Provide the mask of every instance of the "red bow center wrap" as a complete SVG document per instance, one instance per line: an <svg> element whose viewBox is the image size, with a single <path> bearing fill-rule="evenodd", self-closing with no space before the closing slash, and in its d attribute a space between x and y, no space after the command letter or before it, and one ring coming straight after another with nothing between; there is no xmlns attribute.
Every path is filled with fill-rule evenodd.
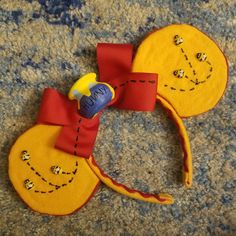
<svg viewBox="0 0 236 236"><path fill-rule="evenodd" d="M151 111L155 109L157 86L157 74L145 73L132 73L131 69L133 53L133 49L132 45L126 44L98 44L97 51L99 74L99 81L108 83L115 89L115 99L109 104L120 109L126 109L138 111ZM47 88L44 92L37 123L62 126L60 133L56 140L55 147L61 150L74 155L87 158L91 156L99 126L99 114L92 119L86 119L78 114L78 110L77 101L71 101L65 96L53 89Z"/></svg>

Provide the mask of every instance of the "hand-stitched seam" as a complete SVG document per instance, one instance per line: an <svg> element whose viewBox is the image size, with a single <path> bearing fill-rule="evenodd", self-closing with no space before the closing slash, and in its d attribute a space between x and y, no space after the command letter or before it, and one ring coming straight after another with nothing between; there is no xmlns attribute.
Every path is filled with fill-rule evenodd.
<svg viewBox="0 0 236 236"><path fill-rule="evenodd" d="M154 84L157 82L154 80L147 80L149 81L141 80L135 80L131 79L133 80L127 80L127 81L116 86L113 86L114 91L115 90L120 87L123 87L130 82L133 83L143 83L141 84L147 83Z"/></svg>
<svg viewBox="0 0 236 236"><path fill-rule="evenodd" d="M78 142L80 129L80 125L82 121L82 118L80 118L78 122L77 133L74 146L74 155L78 156L77 155L77 152Z"/></svg>
<svg viewBox="0 0 236 236"><path fill-rule="evenodd" d="M192 83L194 83L195 86L205 83L207 80L208 79L211 77L213 69L212 64L211 65L210 61L206 61L205 63L206 63L210 66L209 73L206 77L206 79L201 81L198 81L197 77L194 82L193 78L192 80L189 81ZM195 68L194 70L191 62L190 62L188 57L183 48L181 47L180 49L182 53L183 54L186 61L188 61L188 64L189 66L192 70L193 76L196 76L197 74L195 70ZM194 91L195 89L194 87L189 89L185 89L181 88L178 89L172 86L167 85L169 84L164 84L164 87L168 87L173 91L187 92L188 91ZM189 78L186 74L185 77L185 78Z"/></svg>
<svg viewBox="0 0 236 236"><path fill-rule="evenodd" d="M30 168L37 176L41 178L41 180L48 184L49 185L55 187L55 190L56 190L60 189L59 188L67 186L67 185L73 181L74 177L71 178L68 182L69 183L64 183L60 185L54 184L49 181L43 177L42 176L38 171L37 172L33 166L32 167L29 161L26 162L26 163ZM71 174L75 175L77 172L78 164L77 160L75 164L76 168L71 172L65 172L63 173L62 171L62 174L67 174L67 175ZM43 193L41 194L48 193L52 193L54 190L45 191L35 190L33 191L36 193Z"/></svg>

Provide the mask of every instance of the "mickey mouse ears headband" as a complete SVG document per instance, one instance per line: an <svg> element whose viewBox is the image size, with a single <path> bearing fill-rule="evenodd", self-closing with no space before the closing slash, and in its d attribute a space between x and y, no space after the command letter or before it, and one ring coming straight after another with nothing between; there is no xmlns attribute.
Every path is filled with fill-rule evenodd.
<svg viewBox="0 0 236 236"><path fill-rule="evenodd" d="M227 77L227 63L223 54L214 42L194 27L186 25L173 25L151 33L140 45L133 61L133 46L126 44L98 44L97 52L99 71L99 82L95 81L96 75L91 73L83 77L74 84L69 92L68 98L53 89L45 89L36 126L30 129L20 137L12 148L9 158L9 175L14 187L24 201L35 211L56 215L68 214L83 206L90 198L101 181L114 190L133 198L154 203L169 204L173 203L173 197L167 194L153 194L141 192L117 182L103 172L96 162L92 152L98 129L101 110L108 106L124 109L140 111L152 111L157 101L163 106L178 128L183 151L183 181L185 186L190 187L192 183L192 159L188 135L180 117L196 115L213 107L219 99L225 88Z"/></svg>

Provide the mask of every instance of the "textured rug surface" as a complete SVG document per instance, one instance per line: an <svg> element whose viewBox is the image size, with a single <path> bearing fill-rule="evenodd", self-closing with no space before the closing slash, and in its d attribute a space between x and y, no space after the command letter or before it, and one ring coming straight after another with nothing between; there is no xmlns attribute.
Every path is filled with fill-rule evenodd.
<svg viewBox="0 0 236 236"><path fill-rule="evenodd" d="M1 149L0 164L0 235L140 235L150 236L161 235L236 235L235 189L236 183L236 109L235 93L236 85L236 0L208 1L193 0L189 1L113 0L37 0L18 1L0 0L0 145ZM185 23L194 25L215 39L228 58L229 64L229 82L225 95L215 109L199 116L184 120L192 145L194 171L193 188L186 190L181 183L181 150L175 127L159 105L153 113L124 112L110 109L103 113L99 134L94 152L97 161L107 173L117 180L140 190L155 192L163 191L173 194L176 203L171 206L162 206L138 201L124 197L102 185L94 197L83 209L69 216L57 217L42 215L31 210L22 202L13 189L8 178L7 169L8 163L7 158L11 146L20 134L34 124L44 87L54 87L65 94L74 81L82 75L92 71L97 72L95 47L98 42L131 43L137 46L145 35L151 30L171 24L172 23Z"/></svg>

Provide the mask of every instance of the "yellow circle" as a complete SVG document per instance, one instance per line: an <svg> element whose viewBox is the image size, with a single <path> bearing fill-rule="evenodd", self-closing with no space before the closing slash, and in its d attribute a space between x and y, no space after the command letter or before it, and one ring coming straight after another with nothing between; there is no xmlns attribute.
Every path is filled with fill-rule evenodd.
<svg viewBox="0 0 236 236"><path fill-rule="evenodd" d="M79 158L61 151L54 148L54 144L56 139L59 134L61 126L37 125L27 131L17 139L11 150L9 157L9 176L12 183L17 192L23 200L29 207L38 212L54 215L63 215L70 214L84 205L90 198L94 192L99 182L99 180L90 168L84 158ZM56 174L52 172L52 167L59 166L62 170ZM25 159L22 155L23 150L26 157ZM26 186L26 183L30 183L31 185Z"/></svg>
<svg viewBox="0 0 236 236"><path fill-rule="evenodd" d="M213 108L223 95L227 83L228 71L228 66L225 56L213 40L197 29L189 25L170 25L154 32L148 35L139 46L132 67L132 72L149 72L158 74L158 93L171 103L181 117L190 117L207 111Z"/></svg>

